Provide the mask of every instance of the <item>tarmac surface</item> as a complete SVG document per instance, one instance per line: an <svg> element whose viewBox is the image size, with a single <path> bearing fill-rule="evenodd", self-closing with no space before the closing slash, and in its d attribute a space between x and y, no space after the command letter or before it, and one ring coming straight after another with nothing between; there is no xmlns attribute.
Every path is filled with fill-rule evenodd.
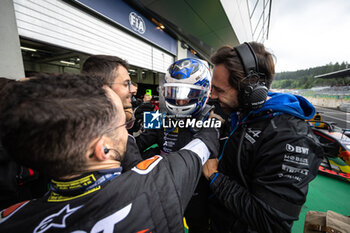
<svg viewBox="0 0 350 233"><path fill-rule="evenodd" d="M337 126L343 129L350 129L350 113L348 112L341 111L334 109L327 108L315 106L316 110L317 111L321 113L321 116L324 118L321 120L328 122L335 122Z"/></svg>

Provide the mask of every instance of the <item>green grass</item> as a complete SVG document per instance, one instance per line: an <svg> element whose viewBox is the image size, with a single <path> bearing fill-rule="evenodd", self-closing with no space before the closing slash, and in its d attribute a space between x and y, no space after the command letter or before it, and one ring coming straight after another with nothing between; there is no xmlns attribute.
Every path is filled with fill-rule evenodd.
<svg viewBox="0 0 350 233"><path fill-rule="evenodd" d="M295 222L292 229L292 233L298 233L303 232L305 218L307 211L313 210L318 211L326 212L327 210L331 210L340 214L346 215L350 215L350 182L339 180L329 177L321 175L318 175L315 180L312 181L309 186L309 191L306 202L302 208L301 212L299 216L299 220Z"/></svg>
<svg viewBox="0 0 350 233"><path fill-rule="evenodd" d="M292 230L292 233L299 233L303 232L305 217L307 212L311 210L325 212L329 210L345 215L350 215L350 182L346 181L339 180L329 177L322 175L318 175L309 185L309 192L307 196L307 200L302 208L298 221L294 222ZM185 233L188 233L188 231L185 227Z"/></svg>

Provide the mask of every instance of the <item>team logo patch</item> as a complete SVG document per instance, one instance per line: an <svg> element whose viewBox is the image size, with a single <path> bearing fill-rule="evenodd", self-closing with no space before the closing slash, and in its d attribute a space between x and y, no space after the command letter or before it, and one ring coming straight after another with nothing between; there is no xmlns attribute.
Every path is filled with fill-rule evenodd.
<svg viewBox="0 0 350 233"><path fill-rule="evenodd" d="M252 129L253 128L248 128L248 133L249 133L253 136L251 137L255 137L258 138L261 132L260 130Z"/></svg>
<svg viewBox="0 0 350 233"><path fill-rule="evenodd" d="M136 167L132 168L132 170L140 174L146 174L150 172L162 159L162 157L158 155L157 155L143 161L136 165Z"/></svg>
<svg viewBox="0 0 350 233"><path fill-rule="evenodd" d="M23 201L23 202L15 204L0 212L0 223L6 220L7 219L19 210L26 205L29 201Z"/></svg>

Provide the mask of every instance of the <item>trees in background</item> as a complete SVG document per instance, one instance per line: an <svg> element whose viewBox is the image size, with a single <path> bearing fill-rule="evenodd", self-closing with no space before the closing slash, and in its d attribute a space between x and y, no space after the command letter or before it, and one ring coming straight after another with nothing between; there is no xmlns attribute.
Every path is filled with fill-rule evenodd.
<svg viewBox="0 0 350 233"><path fill-rule="evenodd" d="M349 68L347 62L342 62L340 65L338 62L334 64L330 63L324 66L317 67L301 70L290 72L286 72L276 73L272 86L273 89L309 89L313 87L322 86L331 86L346 85L350 85L350 77L345 78L323 79L315 79L314 76L328 73L344 69Z"/></svg>

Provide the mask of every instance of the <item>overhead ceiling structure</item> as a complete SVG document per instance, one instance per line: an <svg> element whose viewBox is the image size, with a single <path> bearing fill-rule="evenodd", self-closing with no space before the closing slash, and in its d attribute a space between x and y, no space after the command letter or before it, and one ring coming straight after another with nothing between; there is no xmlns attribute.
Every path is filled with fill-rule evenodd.
<svg viewBox="0 0 350 233"><path fill-rule="evenodd" d="M178 40L186 42L204 58L209 58L213 52L223 45L229 45L234 46L240 43L235 31L233 29L223 7L219 0L209 0L205 1L201 0L178 0L174 1L166 0L127 0L125 1L140 11L146 16L151 18L156 16L156 20L161 22L165 26L165 30L170 34L174 33Z"/></svg>
<svg viewBox="0 0 350 233"><path fill-rule="evenodd" d="M79 68L80 59L78 53L74 52L70 50L55 46L25 39L26 38L21 38L20 42L21 44L21 49L24 62L25 61L30 61L38 63L42 63L60 65L68 65L72 67Z"/></svg>
<svg viewBox="0 0 350 233"><path fill-rule="evenodd" d="M159 33L158 29L167 33L160 32L155 38L159 39L159 35L166 35L166 38L161 38L161 42L172 41L171 48L171 54L168 54L169 60L174 59L174 56L191 56L190 52L205 60L209 60L210 56L219 48L224 45L235 46L242 42L256 40L262 43L268 34L272 0L163 0L118 0L119 5L107 0L101 1L97 8L85 4L93 1L85 0L59 0L52 3L52 7L59 11L63 8L69 10L70 4L79 9L72 8L73 11L83 13L80 17L87 17L82 22L99 19L119 29L122 35L138 37L140 42L152 43L155 49L151 50L164 54L164 47L151 39L142 36L128 28L130 21L130 15L127 26L114 19L127 19L119 10L126 6L141 13L142 17L148 18L155 25L148 24L155 31ZM78 69L88 54L93 53L90 47L86 50L86 46L81 46L80 41L71 42L71 38L80 38L80 34L75 37L69 37L69 40L62 42L60 32L52 30L56 37L49 36L54 39L44 44L35 41L41 41L41 23L33 20L35 28L39 28L39 32L28 30L22 25L24 33L21 37L21 47L24 60L35 65L39 63L53 65L74 67ZM40 6L28 0L28 8L23 8L30 12ZM102 51L93 31L90 38L99 49L98 52ZM18 18L20 23L26 21L28 15L18 10L18 15L25 19ZM133 58L135 66L137 60L142 68L146 64L144 60L140 61ZM66 17L66 24L79 21ZM122 45L120 43L121 48L128 48L129 39L124 41L128 41ZM159 66L164 66L164 56L160 61ZM176 45L181 45L183 49L176 50ZM74 50L68 49L66 41ZM85 34L81 41L87 41ZM42 23L52 22L43 19ZM138 49L143 51L144 44ZM61 18L53 18L60 22ZM154 59L152 53L149 57ZM150 67L154 64L152 59ZM180 55L175 53L180 50ZM58 3L60 8L56 9ZM84 51L78 53L74 51ZM111 41L113 44L114 36ZM121 52L120 48L117 52Z"/></svg>
<svg viewBox="0 0 350 233"><path fill-rule="evenodd" d="M324 74L315 76L314 78L322 78L326 79L339 78L343 78L350 77L350 68L346 68L348 69L345 69L337 71Z"/></svg>

